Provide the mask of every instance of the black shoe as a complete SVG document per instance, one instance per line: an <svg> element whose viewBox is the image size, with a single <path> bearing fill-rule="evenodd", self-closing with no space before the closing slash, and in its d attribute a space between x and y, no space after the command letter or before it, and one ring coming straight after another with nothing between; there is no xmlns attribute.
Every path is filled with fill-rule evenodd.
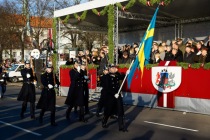
<svg viewBox="0 0 210 140"><path fill-rule="evenodd" d="M70 114L66 112L66 119L69 120L70 120Z"/></svg>
<svg viewBox="0 0 210 140"><path fill-rule="evenodd" d="M119 128L119 131L126 132L126 130L123 126L122 128Z"/></svg>
<svg viewBox="0 0 210 140"><path fill-rule="evenodd" d="M100 115L97 111L96 113L96 117L100 117Z"/></svg>
<svg viewBox="0 0 210 140"><path fill-rule="evenodd" d="M22 111L20 114L20 118L23 119L24 119L24 113Z"/></svg>
<svg viewBox="0 0 210 140"><path fill-rule="evenodd" d="M107 124L102 122L102 127L104 128L108 128L108 125Z"/></svg>
<svg viewBox="0 0 210 140"><path fill-rule="evenodd" d="M82 122L87 123L88 122L87 119L83 118L85 117L80 117L82 118L79 118L79 122Z"/></svg>
<svg viewBox="0 0 210 140"><path fill-rule="evenodd" d="M53 122L52 124L51 122L51 126L57 126L57 123Z"/></svg>
<svg viewBox="0 0 210 140"><path fill-rule="evenodd" d="M31 117L31 119L36 120L36 118L33 114Z"/></svg>
<svg viewBox="0 0 210 140"><path fill-rule="evenodd" d="M43 118L41 117L39 117L39 123L42 124L43 122Z"/></svg>

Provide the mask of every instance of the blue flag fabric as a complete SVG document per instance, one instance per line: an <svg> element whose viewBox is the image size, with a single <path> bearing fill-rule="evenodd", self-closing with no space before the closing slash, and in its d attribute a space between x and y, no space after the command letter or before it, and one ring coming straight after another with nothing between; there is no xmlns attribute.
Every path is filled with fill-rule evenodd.
<svg viewBox="0 0 210 140"><path fill-rule="evenodd" d="M158 6L149 25L140 44L139 47L139 51L132 66L130 70L130 72L127 79L128 84L128 88L130 88L131 83L135 72L138 67L141 69L141 81L143 76L144 65L149 63L150 56L153 40L154 32L155 28L156 18L159 8L159 6Z"/></svg>

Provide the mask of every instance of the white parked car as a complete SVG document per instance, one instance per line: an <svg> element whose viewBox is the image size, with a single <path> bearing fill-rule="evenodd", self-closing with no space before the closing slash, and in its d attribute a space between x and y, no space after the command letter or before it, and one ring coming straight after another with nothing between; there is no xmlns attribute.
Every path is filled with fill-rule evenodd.
<svg viewBox="0 0 210 140"><path fill-rule="evenodd" d="M24 67L24 64L14 64L12 67L8 68L6 76L8 77L6 78L12 82L16 82L24 80L23 79L21 75L21 69L25 68Z"/></svg>

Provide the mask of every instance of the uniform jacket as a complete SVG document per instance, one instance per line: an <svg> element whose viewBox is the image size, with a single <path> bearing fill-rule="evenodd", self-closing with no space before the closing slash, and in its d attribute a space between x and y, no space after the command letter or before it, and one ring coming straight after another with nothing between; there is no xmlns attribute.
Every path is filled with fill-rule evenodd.
<svg viewBox="0 0 210 140"><path fill-rule="evenodd" d="M83 74L78 72L74 67L73 69L71 69L69 73L71 81L70 87L69 88L68 95L66 99L65 104L72 106L84 106L84 79L85 81L84 76Z"/></svg>
<svg viewBox="0 0 210 140"><path fill-rule="evenodd" d="M18 96L17 100L20 101L24 101L34 103L36 99L35 94L35 87L33 81L34 83L34 78L33 73L31 68L27 69L28 68L25 68L21 70L21 74L23 78L23 85L18 95ZM27 76L25 75L30 74L30 76L28 79Z"/></svg>
<svg viewBox="0 0 210 140"><path fill-rule="evenodd" d="M60 84L57 78L53 73L53 72L50 73L46 72L41 75L41 82L43 86L42 93L41 91L41 96L39 100L37 105L37 109L44 109L46 111L55 111L56 98L55 87L56 89L59 85ZM50 89L48 86L48 84L50 84L54 87ZM57 87L54 86L56 85Z"/></svg>

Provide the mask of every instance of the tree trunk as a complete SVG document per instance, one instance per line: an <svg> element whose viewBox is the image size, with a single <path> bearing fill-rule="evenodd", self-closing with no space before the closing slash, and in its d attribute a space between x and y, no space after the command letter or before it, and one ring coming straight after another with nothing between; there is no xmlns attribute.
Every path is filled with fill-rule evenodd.
<svg viewBox="0 0 210 140"><path fill-rule="evenodd" d="M24 43L22 41L21 46L21 53L22 51L21 55L22 53L21 57L21 61L24 62Z"/></svg>

